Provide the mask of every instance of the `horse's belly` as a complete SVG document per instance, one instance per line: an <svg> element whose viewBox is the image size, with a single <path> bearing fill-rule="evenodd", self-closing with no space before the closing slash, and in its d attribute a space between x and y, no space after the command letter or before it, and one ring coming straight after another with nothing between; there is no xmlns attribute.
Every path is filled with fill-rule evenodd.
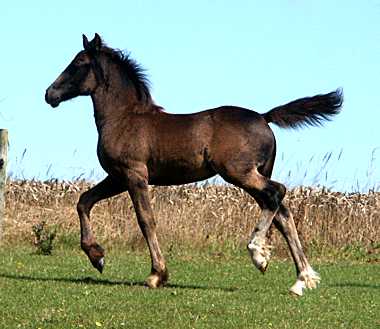
<svg viewBox="0 0 380 329"><path fill-rule="evenodd" d="M200 181L211 177L215 175L216 173L209 164L205 162L201 164L197 164L185 162L177 161L173 163L162 163L153 167L149 168L149 184L156 185L178 185Z"/></svg>

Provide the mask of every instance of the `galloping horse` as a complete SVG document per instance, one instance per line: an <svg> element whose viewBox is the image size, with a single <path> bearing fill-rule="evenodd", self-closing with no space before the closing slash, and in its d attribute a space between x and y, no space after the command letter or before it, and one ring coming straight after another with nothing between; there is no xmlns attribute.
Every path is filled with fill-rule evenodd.
<svg viewBox="0 0 380 329"><path fill-rule="evenodd" d="M169 114L153 102L149 88L149 83L141 67L127 55L104 44L97 33L91 42L83 35L83 50L78 53L70 64L46 91L45 100L53 107L57 107L61 102L79 96L91 96L98 135L97 154L101 165L108 175L103 181L81 195L77 207L80 222L81 246L95 268L103 272L105 250L97 243L89 223L91 208L99 201L127 191L132 199L138 222L149 248L151 259L151 272L145 283L155 289L168 281L168 270L157 239L155 222L148 193L148 185L178 185L203 180L218 174L226 181L243 189L255 199L262 210L258 224L253 231L248 244L248 250L254 265L264 273L270 258L270 246L266 239L268 230L272 222L285 238L290 249L297 273L297 281L289 290L295 294L302 295L304 288L315 288L320 279L309 263L302 249L291 213L282 202L286 192L285 186L271 179L276 151L275 137L268 124L272 123L285 128L292 128L307 125L318 125L340 112L343 99L341 90L296 100L261 114L248 109L234 106L224 106L191 114Z"/></svg>

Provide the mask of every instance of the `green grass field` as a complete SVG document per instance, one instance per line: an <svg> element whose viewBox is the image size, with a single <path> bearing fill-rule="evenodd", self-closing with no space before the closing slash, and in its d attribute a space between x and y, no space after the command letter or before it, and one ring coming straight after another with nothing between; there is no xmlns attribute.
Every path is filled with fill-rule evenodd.
<svg viewBox="0 0 380 329"><path fill-rule="evenodd" d="M288 294L287 289L296 281L292 262L272 261L265 276L254 270L247 255L243 254L236 256L194 252L184 255L174 254L167 257L171 278L167 287L153 290L144 287L143 282L150 269L149 256L143 253L122 252L118 250L109 251L104 275L98 274L80 251L55 250L52 256L42 256L34 254L32 249L19 249L15 250L7 249L0 251L0 328L26 328L30 329L61 328L322 328L380 328L380 265L346 261L334 263L312 262L323 278L318 289L306 292L303 297L297 298Z"/></svg>

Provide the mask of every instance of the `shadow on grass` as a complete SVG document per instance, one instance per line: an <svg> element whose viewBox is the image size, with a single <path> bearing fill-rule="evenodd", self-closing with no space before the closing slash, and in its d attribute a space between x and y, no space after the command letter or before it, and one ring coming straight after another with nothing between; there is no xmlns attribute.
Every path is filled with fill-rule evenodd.
<svg viewBox="0 0 380 329"><path fill-rule="evenodd" d="M95 279L90 277L78 278L65 278L51 277L51 278L31 276L26 275L6 274L0 273L0 278L4 278L9 279L25 281L37 281L48 282L48 281L69 283L82 284L96 285L111 286L134 286L147 287L145 282L139 281L118 280L100 279ZM169 283L164 286L167 288L183 289L206 290L220 290L226 292L233 292L238 290L238 288L231 288L212 286L191 285L183 284Z"/></svg>
<svg viewBox="0 0 380 329"><path fill-rule="evenodd" d="M340 288L358 288L375 289L380 289L380 285L374 284L370 284L354 282L347 282L343 283L339 283L326 285L329 287Z"/></svg>

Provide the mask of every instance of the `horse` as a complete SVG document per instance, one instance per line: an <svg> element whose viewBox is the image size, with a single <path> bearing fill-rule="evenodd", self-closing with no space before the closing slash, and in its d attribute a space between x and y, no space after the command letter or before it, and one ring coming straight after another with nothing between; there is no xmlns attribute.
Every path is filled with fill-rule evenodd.
<svg viewBox="0 0 380 329"><path fill-rule="evenodd" d="M286 190L284 185L271 179L276 153L276 141L269 123L285 128L296 128L306 126L319 126L340 112L343 101L342 89L310 97L301 98L284 105L278 106L263 114L237 106L223 106L190 114L169 114L153 101L150 91L150 84L142 67L125 52L108 47L97 33L91 41L83 34L83 47L68 66L46 90L45 101L55 109L62 102L78 96L91 96L98 135L97 154L100 164L107 174L105 179L81 195L77 204L77 210L80 222L81 247L94 267L102 273L105 263L105 251L97 242L90 225L90 212L95 203L127 191L131 197L138 223L149 249L151 260L151 271L145 282L148 287L155 288L162 286L168 281L168 269L157 238L155 221L148 192L148 185L167 186L185 184L207 179L218 174L227 182L241 188L254 198L261 209L260 218L249 239L247 247L254 266L264 273L269 263L271 246L267 238L272 222L285 238L294 262L297 276L295 284L289 290L296 295L302 295L304 289L316 287L321 279L309 263L302 248L292 215L283 202Z"/></svg>

